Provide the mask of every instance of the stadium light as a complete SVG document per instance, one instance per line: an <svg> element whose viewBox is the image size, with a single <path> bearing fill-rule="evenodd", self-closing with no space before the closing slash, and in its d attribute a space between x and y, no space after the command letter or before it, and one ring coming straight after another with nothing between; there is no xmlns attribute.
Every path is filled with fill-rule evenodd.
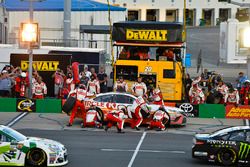
<svg viewBox="0 0 250 167"><path fill-rule="evenodd" d="M21 28L20 32L21 30L20 36L21 34L21 42L39 42L38 39L39 34L38 29L38 24L36 23L21 23Z"/></svg>

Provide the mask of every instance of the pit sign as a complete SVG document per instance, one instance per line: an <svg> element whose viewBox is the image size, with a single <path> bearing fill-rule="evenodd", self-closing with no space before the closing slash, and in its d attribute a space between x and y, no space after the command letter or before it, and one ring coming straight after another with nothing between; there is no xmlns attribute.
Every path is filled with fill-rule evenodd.
<svg viewBox="0 0 250 167"><path fill-rule="evenodd" d="M230 118L243 119L250 119L250 106L247 105L235 107L234 105L227 105L226 108L226 118Z"/></svg>

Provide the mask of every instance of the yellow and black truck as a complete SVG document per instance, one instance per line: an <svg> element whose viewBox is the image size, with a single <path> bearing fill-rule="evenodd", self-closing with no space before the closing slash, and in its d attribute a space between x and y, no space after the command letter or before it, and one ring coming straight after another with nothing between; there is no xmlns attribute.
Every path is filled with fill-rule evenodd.
<svg viewBox="0 0 250 167"><path fill-rule="evenodd" d="M183 25L180 23L156 22L138 21L131 22L127 21L125 22L119 22L113 24L112 38L114 47L117 47L114 66L114 79L116 80L119 76L123 76L123 77L130 87L136 81L137 77L142 76L143 80L148 86L155 87L159 87L161 90L165 101L183 101L183 75L184 67L182 61L185 57L185 45L183 33Z"/></svg>

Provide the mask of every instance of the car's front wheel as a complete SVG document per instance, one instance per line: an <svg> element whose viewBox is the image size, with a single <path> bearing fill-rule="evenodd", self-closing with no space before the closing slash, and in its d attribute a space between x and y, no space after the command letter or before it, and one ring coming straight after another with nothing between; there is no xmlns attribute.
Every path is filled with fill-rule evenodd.
<svg viewBox="0 0 250 167"><path fill-rule="evenodd" d="M226 166L230 166L235 164L237 159L237 155L235 151L232 149L221 149L218 153L218 162Z"/></svg>
<svg viewBox="0 0 250 167"><path fill-rule="evenodd" d="M46 154L43 150L39 149L35 148L37 149L33 149L28 152L26 158L26 165L29 166L33 166L37 167L41 166L45 167L43 166L47 166L47 158Z"/></svg>

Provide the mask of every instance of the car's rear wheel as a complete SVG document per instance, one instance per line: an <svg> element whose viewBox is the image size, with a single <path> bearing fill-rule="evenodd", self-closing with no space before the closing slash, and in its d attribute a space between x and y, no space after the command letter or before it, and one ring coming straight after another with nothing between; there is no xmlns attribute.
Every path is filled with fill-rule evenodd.
<svg viewBox="0 0 250 167"><path fill-rule="evenodd" d="M35 148L37 149L33 149L28 152L26 158L26 165L29 166L39 167L40 166L47 166L47 158L46 154L43 150L39 149Z"/></svg>
<svg viewBox="0 0 250 167"><path fill-rule="evenodd" d="M221 149L218 153L218 162L226 166L230 166L235 164L237 159L237 155L235 151L232 149Z"/></svg>

